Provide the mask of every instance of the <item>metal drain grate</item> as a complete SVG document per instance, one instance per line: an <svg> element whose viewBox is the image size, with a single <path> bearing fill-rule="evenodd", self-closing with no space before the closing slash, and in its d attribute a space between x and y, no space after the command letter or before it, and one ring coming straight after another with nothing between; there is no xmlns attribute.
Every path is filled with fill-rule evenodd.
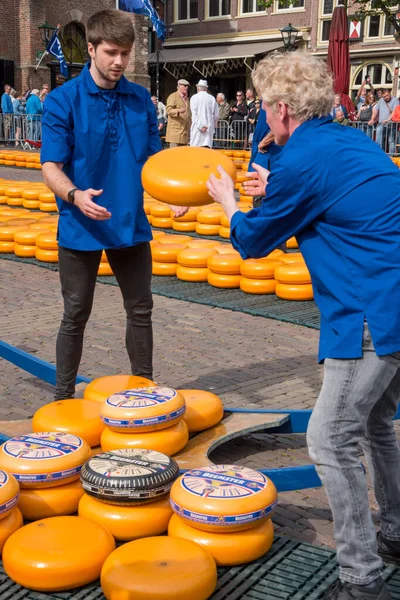
<svg viewBox="0 0 400 600"><path fill-rule="evenodd" d="M301 543L283 538L276 538L272 547L265 557L247 565L229 568L218 568L218 581L216 590L210 600L319 600L327 588L337 577L337 566L335 554L332 550ZM6 576L0 563L0 600L105 600L98 583L77 590L47 594L30 591L15 584ZM393 600L400 600L400 569L391 566L386 568L383 575L388 584Z"/></svg>

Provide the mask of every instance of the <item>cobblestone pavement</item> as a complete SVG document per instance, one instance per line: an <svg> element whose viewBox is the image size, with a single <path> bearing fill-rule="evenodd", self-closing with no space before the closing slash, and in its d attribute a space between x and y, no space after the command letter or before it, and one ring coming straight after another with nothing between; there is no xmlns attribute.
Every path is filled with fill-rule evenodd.
<svg viewBox="0 0 400 600"><path fill-rule="evenodd" d="M318 331L231 311L155 296L154 316L155 350L155 381L174 387L206 389L220 395L226 407L311 408L315 403L322 381L322 367L317 364ZM34 266L0 260L0 296L2 300L0 315L1 339L54 364L55 340L62 309L57 273ZM80 373L92 378L108 374L129 372L124 340L125 319L119 290L113 286L97 284L93 312L87 328ZM319 545L334 546L331 515L323 488L280 493L280 503L274 519L277 533ZM236 463L257 468L273 468L309 464L304 435L281 436L262 434L255 434L225 444L210 455L214 462ZM52 400L53 387L1 360L0 381L0 419L14 420L31 416L41 405ZM13 169L0 169L0 177L17 178L18 172ZM377 507L370 491L370 503L375 516ZM4 172L13 170L14 176ZM20 179L28 178L24 172Z"/></svg>

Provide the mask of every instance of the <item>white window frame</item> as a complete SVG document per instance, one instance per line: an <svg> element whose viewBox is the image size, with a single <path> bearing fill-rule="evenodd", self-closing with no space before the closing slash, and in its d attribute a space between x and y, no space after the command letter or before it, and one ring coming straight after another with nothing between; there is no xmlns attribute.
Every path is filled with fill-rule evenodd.
<svg viewBox="0 0 400 600"><path fill-rule="evenodd" d="M306 0L299 0L303 2L303 6L297 6L293 7L292 3L288 8L286 7L280 7L279 2L279 0L275 0L274 4L274 8L273 12L281 14L282 13L303 12L307 9L305 9L305 4Z"/></svg>
<svg viewBox="0 0 400 600"><path fill-rule="evenodd" d="M352 84L351 87L351 91L356 92L362 87L362 83L357 85L355 82L360 72L362 73L362 77L361 81L363 82L366 76L369 69L373 66L378 64L383 66L382 73L381 82L379 83L372 81L371 82L375 90L384 88L393 89L393 84L394 74L393 69L388 63L382 60L376 59L364 63L355 69L352 75L351 80ZM392 76L392 83L386 83L386 71L390 72Z"/></svg>
<svg viewBox="0 0 400 600"><path fill-rule="evenodd" d="M322 40L323 23L327 21L332 21L333 13L324 13L324 0L320 0L319 4L318 25L318 46L326 46L329 44L329 40ZM338 5L338 0L333 0L333 10Z"/></svg>
<svg viewBox="0 0 400 600"><path fill-rule="evenodd" d="M367 17L364 32L365 32L364 39L366 41L372 41L394 39L394 34L385 35L384 33L386 24L386 16L383 12L376 16L380 16L379 32L379 36L370 36L369 33L371 16ZM396 11L392 11L395 13Z"/></svg>
<svg viewBox="0 0 400 600"><path fill-rule="evenodd" d="M195 22L199 22L199 20L198 15L196 18L179 19L179 0L175 0L174 3L174 24L191 23ZM190 14L190 0L186 0L188 9L187 13ZM197 0L198 10L198 14L199 16L199 0Z"/></svg>
<svg viewBox="0 0 400 600"><path fill-rule="evenodd" d="M223 20L231 19L232 17L232 0L229 0L230 4L230 11L227 15L223 15L221 14L222 10L222 1L224 0L219 0L219 15L213 16L210 15L210 0L205 0L205 16L204 20L206 21ZM244 13L247 14L249 13Z"/></svg>
<svg viewBox="0 0 400 600"><path fill-rule="evenodd" d="M262 8L261 6L259 10L255 10L257 6L257 0L252 0L253 2L253 12L243 12L243 0L238 0L239 4L240 11L239 13L239 17L245 17L259 15L266 11L263 7Z"/></svg>

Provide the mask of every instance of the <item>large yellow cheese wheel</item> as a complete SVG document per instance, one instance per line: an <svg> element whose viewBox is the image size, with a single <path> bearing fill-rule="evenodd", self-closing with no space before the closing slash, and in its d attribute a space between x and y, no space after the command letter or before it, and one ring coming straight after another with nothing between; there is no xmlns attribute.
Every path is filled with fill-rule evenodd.
<svg viewBox="0 0 400 600"><path fill-rule="evenodd" d="M240 289L244 292L250 294L272 294L275 292L276 282L274 279L256 279L252 278L242 277L240 281Z"/></svg>
<svg viewBox="0 0 400 600"><path fill-rule="evenodd" d="M290 284L277 283L275 290L276 295L280 298L286 300L306 301L313 299L313 289L311 284L298 285Z"/></svg>
<svg viewBox="0 0 400 600"><path fill-rule="evenodd" d="M218 151L205 148L185 146L163 150L149 158L142 171L142 181L144 189L153 197L164 202L180 206L198 206L212 203L206 184L212 172L219 177L217 166L221 165L234 181L236 180L236 170L231 160Z"/></svg>
<svg viewBox="0 0 400 600"><path fill-rule="evenodd" d="M230 239L230 227L219 226L219 236L226 239Z"/></svg>
<svg viewBox="0 0 400 600"><path fill-rule="evenodd" d="M177 254L186 247L185 245L180 243L163 243L163 240L160 240L160 244L157 245L152 248L152 257L153 261L163 263L177 263Z"/></svg>
<svg viewBox="0 0 400 600"><path fill-rule="evenodd" d="M180 392L184 398L186 403L186 411L183 418L187 425L190 433L204 430L214 426L223 418L224 412L223 404L220 398L216 395L207 391L192 389L181 389Z"/></svg>
<svg viewBox="0 0 400 600"><path fill-rule="evenodd" d="M150 208L150 214L153 216L161 218L170 218L171 216L171 209L167 206L163 204L153 203L151 207Z"/></svg>
<svg viewBox="0 0 400 600"><path fill-rule="evenodd" d="M225 275L219 274L209 271L207 280L209 284L215 287L223 289L230 289L239 288L240 284L241 276L239 275Z"/></svg>
<svg viewBox="0 0 400 600"><path fill-rule="evenodd" d="M36 251L36 246L34 245L26 245L15 243L14 246L14 252L16 256L25 257L35 257Z"/></svg>
<svg viewBox="0 0 400 600"><path fill-rule="evenodd" d="M36 221L38 222L32 224L28 226L28 229L36 231L38 233L42 231L49 231L50 224L46 223L41 223L40 221Z"/></svg>
<svg viewBox="0 0 400 600"><path fill-rule="evenodd" d="M274 530L271 519L267 519L255 527L242 531L225 533L219 532L215 533L202 531L191 526L175 514L171 519L168 528L168 536L175 538L180 538L192 541L207 549L213 556L218 566L231 566L244 564L255 560L261 557L271 548L274 537Z"/></svg>
<svg viewBox="0 0 400 600"><path fill-rule="evenodd" d="M71 433L77 435L84 440L92 447L99 446L101 434L104 429L104 425L100 417L100 403L86 399L68 399L49 403L37 410L33 417L32 424L32 430L35 432L50 431L56 431L64 433Z"/></svg>
<svg viewBox="0 0 400 600"><path fill-rule="evenodd" d="M23 199L22 197L20 198L8 198L7 202L8 206L13 206L11 207L18 206L22 206L23 204Z"/></svg>
<svg viewBox="0 0 400 600"><path fill-rule="evenodd" d="M145 537L161 535L167 531L168 527L168 523L173 513L168 496L149 503L137 504L133 506L112 505L98 500L85 493L80 500L79 505L79 516L86 519L96 522L105 527L109 530L117 541L125 542Z"/></svg>
<svg viewBox="0 0 400 600"><path fill-rule="evenodd" d="M18 506L25 520L32 521L57 516L74 514L77 512L80 499L84 492L80 481L77 480L70 483L51 488L37 489L22 489L20 495Z"/></svg>
<svg viewBox="0 0 400 600"><path fill-rule="evenodd" d="M172 227L174 231L181 232L195 232L196 230L197 221L191 221L181 222L174 220L173 221Z"/></svg>
<svg viewBox="0 0 400 600"><path fill-rule="evenodd" d="M286 264L295 263L304 263L305 262L303 257L301 253L299 252L294 252L292 253L282 254L279 258L282 262Z"/></svg>
<svg viewBox="0 0 400 600"><path fill-rule="evenodd" d="M7 575L18 584L33 590L44 592L68 590L82 586L94 581L99 577L102 565L111 552L115 549L115 542L112 534L99 524L74 516L58 516L52 518L36 521L17 530L7 541L3 550L3 565Z"/></svg>
<svg viewBox="0 0 400 600"><path fill-rule="evenodd" d="M5 188L5 195L9 197L10 198L18 198L22 197L22 194L24 189L25 188L21 187L10 186Z"/></svg>
<svg viewBox="0 0 400 600"><path fill-rule="evenodd" d="M200 235L209 235L207 236L219 235L219 233L220 225L211 225L200 223L198 222L196 226L196 233Z"/></svg>
<svg viewBox="0 0 400 600"><path fill-rule="evenodd" d="M173 220L178 223L188 222L192 222L197 220L197 215L201 209L198 207L191 207L183 216L179 217L173 217Z"/></svg>
<svg viewBox="0 0 400 600"><path fill-rule="evenodd" d="M273 483L259 471L235 465L211 465L205 468L188 471L175 481L171 489L171 504L174 512L193 527L206 531L238 531L251 528L270 517L277 503L277 492Z"/></svg>
<svg viewBox="0 0 400 600"><path fill-rule="evenodd" d="M39 233L36 229L27 228L26 229L22 229L15 232L14 237L14 241L22 245L31 245L35 246L36 238ZM34 222L33 225L37 225Z"/></svg>
<svg viewBox="0 0 400 600"><path fill-rule="evenodd" d="M26 229L26 226L22 225L9 225L7 224L6 226L0 227L0 240L3 241L14 242L14 234L18 231L22 229Z"/></svg>
<svg viewBox="0 0 400 600"><path fill-rule="evenodd" d="M153 261L152 266L152 274L158 276L175 276L177 271L178 263L165 263Z"/></svg>
<svg viewBox="0 0 400 600"><path fill-rule="evenodd" d="M58 251L56 250L47 250L37 247L36 248L35 256L37 260L44 262L58 262Z"/></svg>
<svg viewBox="0 0 400 600"><path fill-rule="evenodd" d="M171 218L152 217L151 224L155 227L161 228L164 229L171 229L172 227L173 222L172 218Z"/></svg>
<svg viewBox="0 0 400 600"><path fill-rule="evenodd" d="M214 273L222 274L227 275L239 275L241 267L242 259L235 254L218 254L209 258L207 265L210 270Z"/></svg>
<svg viewBox="0 0 400 600"><path fill-rule="evenodd" d="M40 192L39 195L39 199L41 203L55 203L55 197L54 193L50 192Z"/></svg>
<svg viewBox="0 0 400 600"><path fill-rule="evenodd" d="M288 264L283 264L275 269L275 278L279 283L290 284L311 284L311 277L308 269L305 263L290 263Z"/></svg>
<svg viewBox="0 0 400 600"><path fill-rule="evenodd" d="M199 223L213 225L220 225L221 223L221 216L220 212L212 210L206 211L208 210L200 210L198 214L197 215L197 220Z"/></svg>
<svg viewBox="0 0 400 600"><path fill-rule="evenodd" d="M215 561L209 552L199 545L187 540L163 536L145 538L127 543L117 549L106 559L101 572L101 587L107 600L207 600L213 594L217 581L217 574Z"/></svg>
<svg viewBox="0 0 400 600"><path fill-rule="evenodd" d="M207 268L207 263L209 258L217 254L217 250L214 248L210 248L198 247L196 248L186 248L178 252L177 256L177 260L178 264L184 267L201 268Z"/></svg>
<svg viewBox="0 0 400 600"><path fill-rule="evenodd" d="M39 200L34 200L24 199L22 205L24 208L31 209L38 209L40 204Z"/></svg>
<svg viewBox="0 0 400 600"><path fill-rule="evenodd" d="M128 448L139 448L155 450L171 456L182 450L188 441L189 435L187 426L182 419L176 425L160 431L133 434L119 433L111 430L106 427L101 436L101 445L103 451L107 451Z"/></svg>
<svg viewBox="0 0 400 600"><path fill-rule="evenodd" d="M22 487L52 487L78 479L82 465L89 457L90 449L87 443L75 435L55 432L43 432L20 436L7 440L0 448L0 468L13 474Z"/></svg>
<svg viewBox="0 0 400 600"><path fill-rule="evenodd" d="M35 188L29 187L31 188L25 188L22 193L22 197L25 199L38 201L39 199L40 188Z"/></svg>
<svg viewBox="0 0 400 600"><path fill-rule="evenodd" d="M57 210L57 205L54 201L54 203L48 202L40 202L39 207L40 210L44 212L56 212Z"/></svg>
<svg viewBox="0 0 400 600"><path fill-rule="evenodd" d="M185 412L185 399L179 392L172 388L152 386L121 391L110 396L100 407L100 415L103 422L108 428L114 431L128 433L150 432L167 428L180 421Z"/></svg>
<svg viewBox="0 0 400 600"><path fill-rule="evenodd" d="M6 471L0 470L0 520L2 520L8 515L18 502L20 491L20 487L16 479L11 473L7 473ZM0 523L0 530L2 526Z"/></svg>
<svg viewBox="0 0 400 600"><path fill-rule="evenodd" d="M2 551L7 540L15 531L23 526L23 517L18 507L14 507L1 522L0 527L0 556L2 555Z"/></svg>
<svg viewBox="0 0 400 600"><path fill-rule="evenodd" d="M15 243L11 241L0 241L0 253L13 253L14 249Z"/></svg>
<svg viewBox="0 0 400 600"><path fill-rule="evenodd" d="M57 237L55 233L47 232L42 232L37 236L36 240L36 244L39 248L47 250L57 250L58 246Z"/></svg>
<svg viewBox="0 0 400 600"><path fill-rule="evenodd" d="M109 396L122 390L147 387L155 385L154 382L149 379L143 377L121 374L123 375L114 375L97 378L90 382L86 387L84 391L84 399L94 400L103 403Z"/></svg>
<svg viewBox="0 0 400 600"><path fill-rule="evenodd" d="M195 282L207 282L209 270L206 268L196 268L186 267L178 265L176 273L176 277L182 281Z"/></svg>
<svg viewBox="0 0 400 600"><path fill-rule="evenodd" d="M240 271L243 276L247 278L259 279L273 279L274 275L275 269L281 265L282 265L282 261L272 259L268 260L254 259L247 259L242 262L240 266Z"/></svg>
<svg viewBox="0 0 400 600"><path fill-rule="evenodd" d="M153 240L158 240L164 236L168 235L165 232L161 231L153 231L152 229L152 234Z"/></svg>

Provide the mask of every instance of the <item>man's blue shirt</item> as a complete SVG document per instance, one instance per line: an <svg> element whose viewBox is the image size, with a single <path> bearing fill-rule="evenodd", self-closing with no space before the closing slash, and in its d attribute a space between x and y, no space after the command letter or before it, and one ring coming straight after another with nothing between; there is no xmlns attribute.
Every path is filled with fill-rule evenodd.
<svg viewBox="0 0 400 600"><path fill-rule="evenodd" d="M42 164L48 161L64 164L63 170L77 189L84 190L91 188L104 192L93 200L112 213L112 217L104 221L96 221L85 216L77 207L57 198L60 213L59 226L59 246L80 250L92 250L127 247L151 240L151 231L143 206L143 190L141 182L141 170L147 158L161 149L158 131L156 112L149 93L145 88L122 77L114 89L105 91L98 88L88 71L90 65L86 65L81 75L65 83L47 96L44 105L41 159Z"/></svg>
<svg viewBox="0 0 400 600"><path fill-rule="evenodd" d="M1 96L1 107L3 114L8 114L13 113L13 105L12 100L9 94L5 93Z"/></svg>
<svg viewBox="0 0 400 600"><path fill-rule="evenodd" d="M278 245L295 235L312 277L315 300L321 312L321 326L319 359L332 358L356 359L362 356L363 323L367 320L377 354L386 355L400 350L400 170L368 136L353 128L333 123L330 116L306 121L295 130L275 162L267 186L267 195L260 208L244 213L235 213L231 222L231 242L244 258L265 256Z"/></svg>

